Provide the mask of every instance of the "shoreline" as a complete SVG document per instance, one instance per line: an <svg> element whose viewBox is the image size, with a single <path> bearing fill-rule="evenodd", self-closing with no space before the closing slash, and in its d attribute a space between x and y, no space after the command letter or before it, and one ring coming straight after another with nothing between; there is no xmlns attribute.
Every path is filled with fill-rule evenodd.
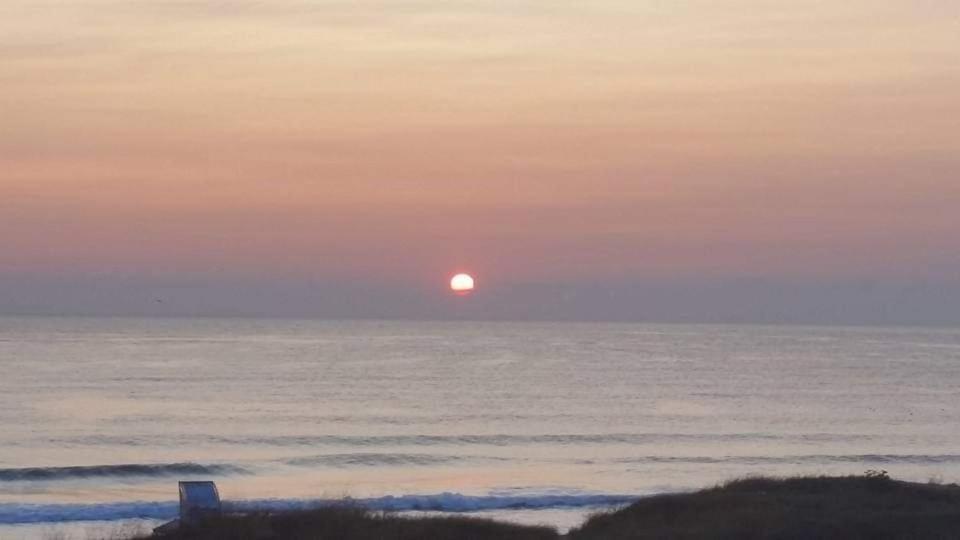
<svg viewBox="0 0 960 540"><path fill-rule="evenodd" d="M108 536L113 540L144 540L150 538L173 540L229 539L252 540L336 538L344 540L485 539L529 540L612 540L642 538L687 538L691 539L744 538L902 539L911 538L952 538L960 528L960 485L901 481L890 478L885 471L871 471L858 476L747 477L688 493L670 493L643 497L630 504L595 513L565 534L550 526L530 526L468 515L411 515L407 512L383 512L346 504L321 508L281 511L252 511L225 515L164 535L120 531Z"/></svg>
<svg viewBox="0 0 960 540"><path fill-rule="evenodd" d="M745 538L901 539L954 538L960 527L960 485L903 481L890 478L885 471L871 471L858 476L745 477L695 491L642 496L630 504L604 508L583 508L585 517L567 530L553 525L523 524L508 518L478 514L419 511L379 511L360 507L347 501L332 506L286 510L234 512L204 522L200 526L160 536L150 532L165 520L151 519L128 519L114 522L81 521L0 526L10 537L44 540L67 540L75 538L122 540L164 539L169 540L263 540L333 538L345 540L497 539L518 540L620 540L646 538L685 538L690 539ZM527 509L528 516L552 510Z"/></svg>

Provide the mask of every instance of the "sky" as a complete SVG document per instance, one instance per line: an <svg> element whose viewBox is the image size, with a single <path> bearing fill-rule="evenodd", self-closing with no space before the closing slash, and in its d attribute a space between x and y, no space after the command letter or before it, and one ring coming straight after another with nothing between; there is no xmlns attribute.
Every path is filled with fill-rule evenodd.
<svg viewBox="0 0 960 540"><path fill-rule="evenodd" d="M956 0L550 0L230 0L0 0L0 314L189 315L886 324L960 324L960 7ZM468 298L450 296L445 283L456 270L474 273L479 288Z"/></svg>

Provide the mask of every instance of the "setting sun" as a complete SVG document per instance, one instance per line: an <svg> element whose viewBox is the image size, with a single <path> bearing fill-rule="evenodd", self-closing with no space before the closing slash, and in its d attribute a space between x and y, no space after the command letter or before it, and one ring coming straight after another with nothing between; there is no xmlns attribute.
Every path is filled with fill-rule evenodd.
<svg viewBox="0 0 960 540"><path fill-rule="evenodd" d="M451 279L450 286L451 290L458 294L463 295L471 293L474 289L475 285L474 278L467 274L462 273L456 275Z"/></svg>

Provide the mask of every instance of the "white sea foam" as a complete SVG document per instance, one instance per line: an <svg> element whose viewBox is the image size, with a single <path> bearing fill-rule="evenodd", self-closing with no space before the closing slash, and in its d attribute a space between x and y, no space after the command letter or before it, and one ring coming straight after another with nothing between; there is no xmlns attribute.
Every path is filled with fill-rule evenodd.
<svg viewBox="0 0 960 540"><path fill-rule="evenodd" d="M635 500L636 496L603 494L562 495L552 494L513 496L478 496L453 493L441 493L429 495L406 495L359 499L283 499L226 501L223 506L227 512L248 512L257 511L280 512L307 510L333 506L360 507L378 511L434 511L456 513L514 509L540 510L565 508L610 507L625 504ZM132 503L84 504L24 504L8 503L0 504L0 524L52 523L82 521L116 521L136 519L170 519L176 516L179 506L174 502L130 502Z"/></svg>

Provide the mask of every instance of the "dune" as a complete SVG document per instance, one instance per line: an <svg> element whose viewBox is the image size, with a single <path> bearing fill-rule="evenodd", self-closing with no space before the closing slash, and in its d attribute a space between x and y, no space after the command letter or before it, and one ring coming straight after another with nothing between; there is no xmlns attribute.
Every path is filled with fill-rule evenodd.
<svg viewBox="0 0 960 540"><path fill-rule="evenodd" d="M956 538L960 527L960 486L954 484L918 483L893 480L882 471L869 471L866 475L841 477L744 478L696 492L646 497L626 507L597 514L564 536L551 527L532 527L466 517L412 517L348 507L336 507L294 512L229 515L162 537L171 540L205 539L268 540L280 539L405 540L483 540L487 539L528 540L725 539L939 539Z"/></svg>

